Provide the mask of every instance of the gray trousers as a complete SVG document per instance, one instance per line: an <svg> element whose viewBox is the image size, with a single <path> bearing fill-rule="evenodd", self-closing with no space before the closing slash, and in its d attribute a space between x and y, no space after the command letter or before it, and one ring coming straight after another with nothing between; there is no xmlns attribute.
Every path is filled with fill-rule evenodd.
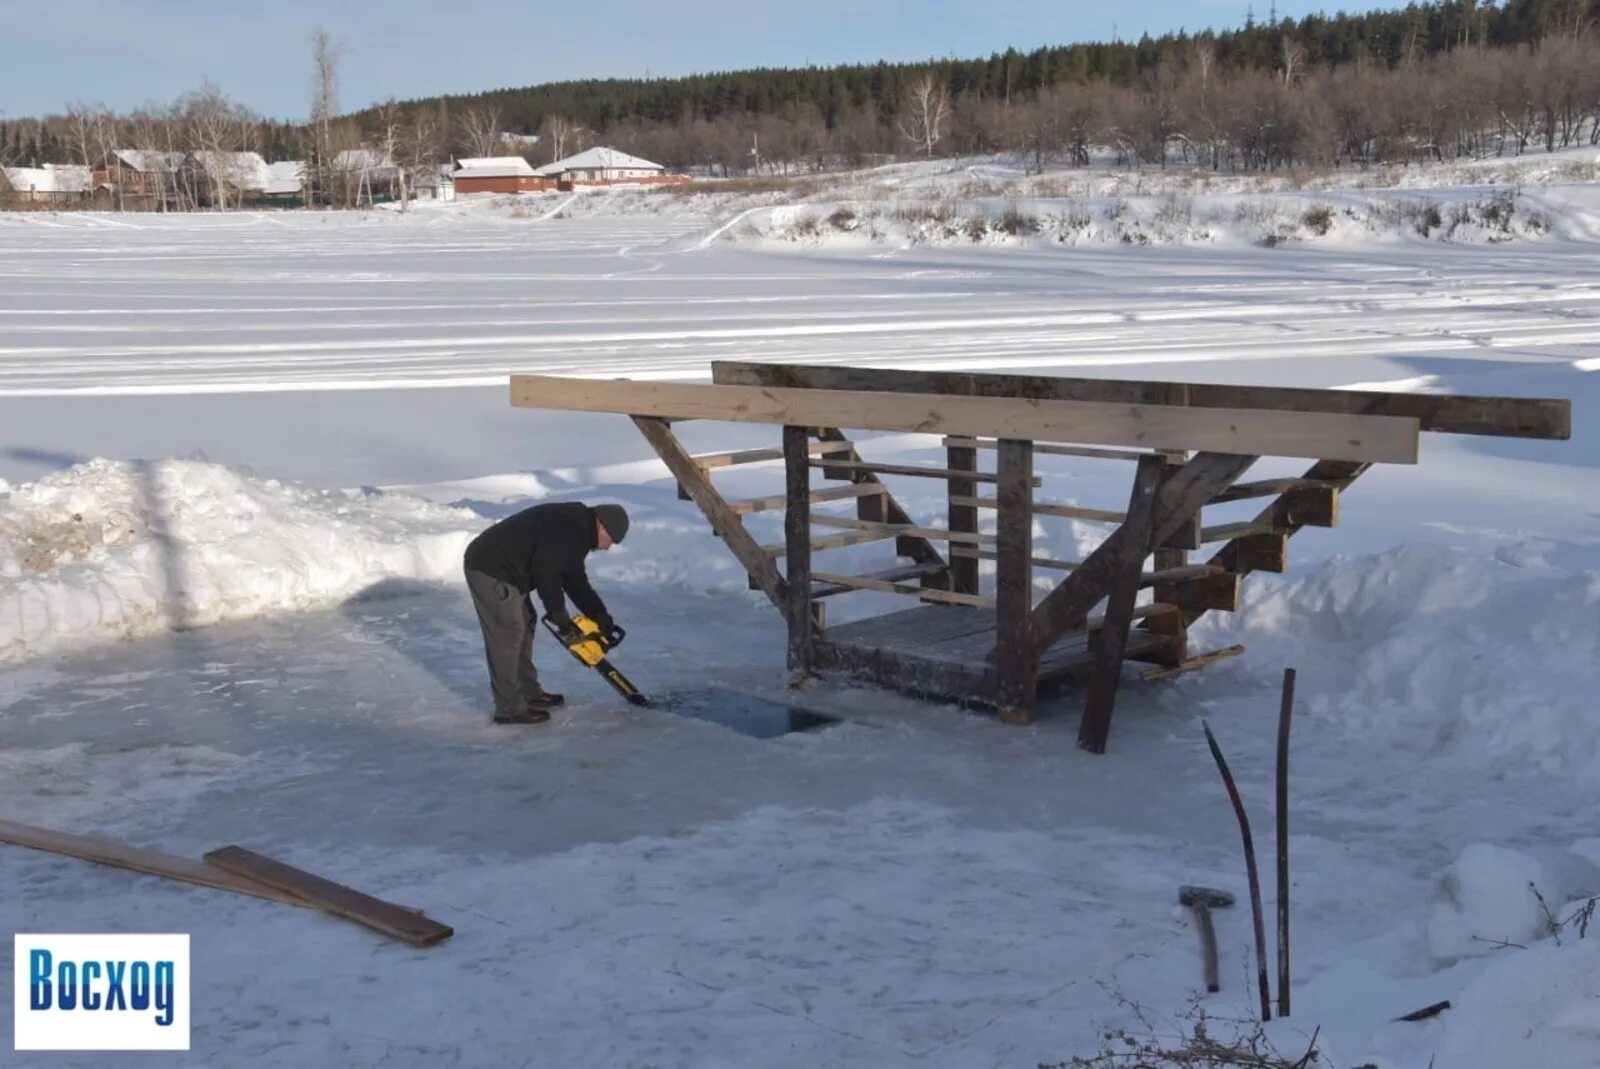
<svg viewBox="0 0 1600 1069"><path fill-rule="evenodd" d="M519 713L542 692L531 654L535 622L529 599L510 584L467 567L465 574L483 634L492 694L497 712Z"/></svg>

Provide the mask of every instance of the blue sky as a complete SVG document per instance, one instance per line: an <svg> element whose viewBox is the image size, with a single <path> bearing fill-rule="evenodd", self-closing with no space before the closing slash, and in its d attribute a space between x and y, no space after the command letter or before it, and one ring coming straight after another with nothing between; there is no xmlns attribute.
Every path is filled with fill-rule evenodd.
<svg viewBox="0 0 1600 1069"><path fill-rule="evenodd" d="M1251 0L1147 0L1124 4L1061 0L818 0L763 3L758 0L602 0L598 3L537 0L270 0L71 0L7 4L0 26L0 119L60 111L72 102L101 103L121 112L151 101L165 104L208 77L235 99L272 118L298 119L309 109L309 33L320 24L345 43L340 104L352 110L383 99L480 90L578 78L660 76L743 68L984 55L1000 50L1110 38L1114 30L1125 39L1172 29L1238 26ZM1279 0L1279 15L1403 5L1344 0L1336 5L1304 0ZM1257 19L1265 17L1272 0L1255 0Z"/></svg>

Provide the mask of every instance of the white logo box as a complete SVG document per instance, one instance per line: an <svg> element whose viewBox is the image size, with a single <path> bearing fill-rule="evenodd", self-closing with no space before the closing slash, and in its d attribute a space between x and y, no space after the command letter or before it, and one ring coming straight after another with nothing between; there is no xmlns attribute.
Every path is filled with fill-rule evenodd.
<svg viewBox="0 0 1600 1069"><path fill-rule="evenodd" d="M186 934L18 934L14 938L14 1049L20 1051L184 1051L190 1050L190 936ZM40 981L47 963L48 979Z"/></svg>

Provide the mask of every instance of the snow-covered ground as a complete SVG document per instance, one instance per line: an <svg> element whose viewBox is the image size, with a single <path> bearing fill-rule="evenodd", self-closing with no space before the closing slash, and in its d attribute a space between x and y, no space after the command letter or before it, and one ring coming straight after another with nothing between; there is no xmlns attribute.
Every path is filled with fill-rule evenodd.
<svg viewBox="0 0 1600 1069"><path fill-rule="evenodd" d="M1201 239L1065 243L1045 233L947 241L924 233L774 226L807 206L657 194L469 200L404 215L0 216L0 685L0 816L192 853L236 841L439 915L459 934L422 952L301 912L0 846L0 930L193 932L197 1065L1036 1065L1096 1053L1106 1027L1181 1032L1201 984L1196 934L1174 899L1180 882L1243 890L1237 831L1198 728L1206 716L1227 748L1269 857L1271 746L1281 668L1300 669L1294 761L1295 1014L1270 1034L1297 1055L1314 1029L1332 1066L1579 1066L1600 1063L1600 932L1551 931L1532 883L1559 918L1600 890L1591 803L1600 766L1600 431L1593 413L1600 367L1600 198L1565 166L1518 194L1548 225L1491 235L1342 224L1264 248L1246 222L1303 218L1308 197L1375 218L1390 190L1072 190L1061 196L1127 199L1124 217L1181 223L1174 195L1193 196L1190 217L1240 222ZM625 708L541 643L541 663L574 703L544 729L489 725L478 634L457 575L460 548L482 524L537 499L622 500L636 518L631 538L592 569L630 638L617 660L650 692L706 684L782 698L782 626L623 419L512 411L503 383L510 371L693 378L722 357L1571 397L1575 435L1564 444L1428 436L1419 466L1375 470L1347 494L1339 528L1298 534L1288 575L1250 577L1242 612L1206 622L1198 645L1247 644L1246 656L1172 683L1125 687L1109 756L1077 751L1075 697L1054 700L1029 730L829 680L802 698L849 721L819 734L756 740L701 721ZM982 161L874 174L815 203L894 215L884 180L958 197L957 180L1011 181ZM1249 916L1243 907L1221 915L1225 990L1201 1003L1215 1018L1249 1017ZM1125 468L1059 459L1046 465L1048 497L1114 509L1126 498ZM1024 191L972 190L961 212L1051 211L1055 199L1032 178ZM1040 521L1039 554L1072 557L1104 532L1089 523ZM770 428L690 427L695 449L771 444ZM1403 191L1448 205L1490 197L1452 173ZM936 439L896 434L866 447L880 457L931 459ZM718 477L732 493L777 491L782 473L760 465ZM915 518L939 521L937 488L902 479L894 486ZM841 569L885 564L882 546L835 551ZM1423 1024L1391 1018L1448 997L1455 1008ZM835 617L882 609L875 594L835 604Z"/></svg>

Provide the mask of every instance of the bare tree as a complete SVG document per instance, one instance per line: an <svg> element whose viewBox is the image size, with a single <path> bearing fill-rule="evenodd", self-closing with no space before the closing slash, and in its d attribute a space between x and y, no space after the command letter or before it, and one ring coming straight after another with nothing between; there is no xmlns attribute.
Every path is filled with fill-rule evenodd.
<svg viewBox="0 0 1600 1069"><path fill-rule="evenodd" d="M574 140L579 128L577 124L559 114L546 115L540 125L539 134L543 142L550 145L552 153L550 163L568 156L568 147Z"/></svg>
<svg viewBox="0 0 1600 1069"><path fill-rule="evenodd" d="M411 115L410 120L401 130L395 163L401 178L402 210L405 210L405 193L407 188L415 189L423 173L438 166L442 139L438 115L425 109L419 109Z"/></svg>
<svg viewBox="0 0 1600 1069"><path fill-rule="evenodd" d="M303 178L305 196L308 206L319 195L326 195L331 183L332 162L335 152L332 142L334 137L333 120L339 109L338 70L344 51L343 43L335 40L325 28L319 26L312 32L312 60L310 154Z"/></svg>
<svg viewBox="0 0 1600 1069"><path fill-rule="evenodd" d="M498 154L500 146L501 121L498 107L489 105L471 109L463 113L459 121L459 132L464 155L471 157L492 157Z"/></svg>
<svg viewBox="0 0 1600 1069"><path fill-rule="evenodd" d="M902 136L927 158L931 158L935 148L943 138L946 125L950 117L950 98L947 84L932 73L927 73L915 81L908 91L898 128Z"/></svg>

